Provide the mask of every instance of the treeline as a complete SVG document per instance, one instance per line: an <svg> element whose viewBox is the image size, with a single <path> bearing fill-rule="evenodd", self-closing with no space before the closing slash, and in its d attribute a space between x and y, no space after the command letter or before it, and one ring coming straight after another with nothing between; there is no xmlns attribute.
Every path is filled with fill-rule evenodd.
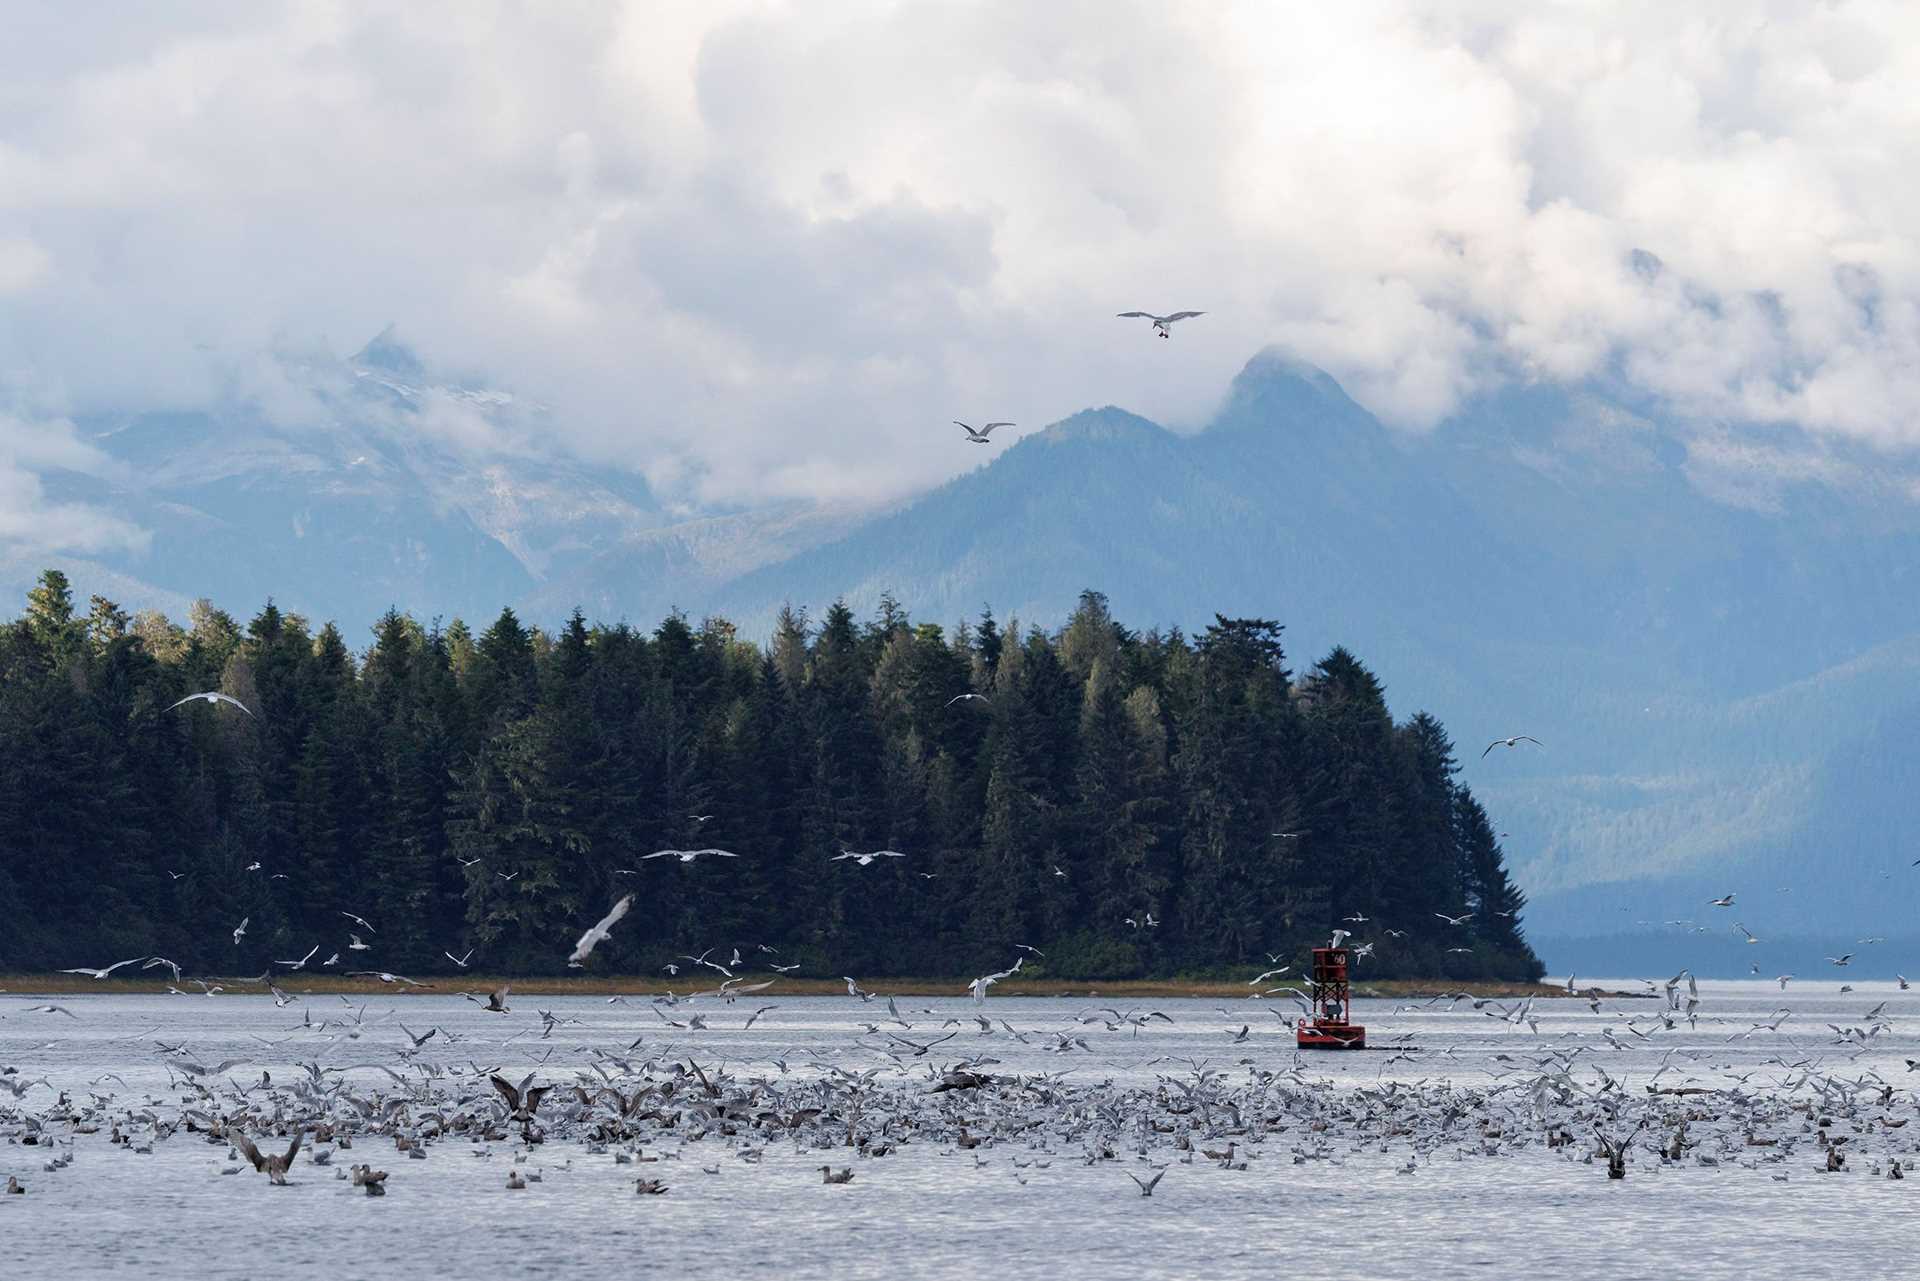
<svg viewBox="0 0 1920 1281"><path fill-rule="evenodd" d="M1293 961L1339 926L1375 947L1362 976L1533 977L1539 975L1489 817L1460 782L1447 732L1429 715L1393 722L1377 680L1344 649L1292 676L1276 622L1222 618L1198 636L1128 630L1091 591L1059 632L999 626L991 615L948 632L887 603L864 624L838 604L817 624L789 612L766 647L741 642L727 623L671 617L650 633L573 618L551 635L502 612L483 633L387 613L366 652L269 604L245 625L201 602L185 626L96 597L82 614L61 574L50 571L0 636L0 968L43 969L162 954L199 973L243 974L317 950L312 967L450 972L449 952L490 973L560 972L575 937L624 893L634 908L590 960L593 971L654 972L688 954L799 965L798 975L973 975L1004 967L1021 943L1046 953L1026 970L1079 979L1167 975ZM739 858L641 859L659 848L724 847ZM206 689L233 695L255 714L203 702L168 705ZM864 867L835 855L883 848L906 852Z"/></svg>

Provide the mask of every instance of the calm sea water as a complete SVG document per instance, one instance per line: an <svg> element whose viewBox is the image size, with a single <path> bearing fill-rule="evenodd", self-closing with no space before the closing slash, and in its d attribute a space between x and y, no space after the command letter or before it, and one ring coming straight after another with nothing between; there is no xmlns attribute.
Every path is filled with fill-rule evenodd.
<svg viewBox="0 0 1920 1281"><path fill-rule="evenodd" d="M49 1149L19 1144L20 1118L50 1112L56 1095L38 1086L18 1100L0 1092L0 1176L17 1175L30 1192L0 1198L0 1277L525 1277L647 1274L676 1277L1335 1277L1895 1277L1920 1275L1920 1172L1901 1182L1871 1176L1868 1163L1917 1154L1920 1126L1862 1125L1847 1173L1821 1174L1811 1147L1774 1163L1662 1164L1643 1152L1625 1181L1535 1141L1489 1155L1467 1140L1433 1146L1407 1175L1408 1138L1338 1132L1321 1159L1294 1163L1299 1137L1264 1136L1244 1171L1176 1161L1147 1200L1127 1176L1181 1155L1167 1150L1087 1164L1079 1147L1047 1132L966 1151L942 1142L908 1142L882 1161L767 1144L764 1161L747 1164L723 1138L661 1147L659 1164L627 1167L572 1140L545 1143L519 1163L543 1178L522 1192L502 1187L519 1145L448 1138L418 1162L369 1137L335 1163L368 1159L391 1172L388 1197L369 1200L301 1153L290 1188L275 1188L250 1169L229 1176L227 1148L181 1131L143 1155L110 1144L105 1132L77 1137L68 1169L45 1172ZM416 1062L572 1083L596 1049L698 1063L785 1083L879 1066L881 1086L918 1090L933 1065L986 1054L996 1075L1064 1073L1067 1084L1125 1092L1213 1068L1232 1086L1297 1062L1289 1032L1259 1001L1179 1000L1118 1003L1167 1013L1136 1033L1079 1021L1108 1000L991 998L992 1035L979 1034L971 1001L897 998L911 1031L885 1021L884 1004L818 997L698 1004L709 1030L670 1029L647 1005L608 1006L601 998L517 998L505 1017L443 994L367 1000L357 1034L306 1031L300 1021L353 1017L337 996L276 1009L265 997L59 997L79 1017L27 1012L37 999L0 995L0 1061L79 1100L111 1096L111 1109L175 1119L183 1105L155 1043L184 1044L201 1064L244 1058L224 1075L233 1088L292 1082L304 1062L342 1068L363 1093L396 1088L375 1064L404 1069L402 1029L444 1028ZM1570 1076L1586 1088L1604 1072L1636 1099L1664 1062L1658 1085L1730 1088L1811 1103L1821 1080L1892 1084L1897 1094L1874 1115L1896 1121L1916 1114L1907 1060L1920 1058L1920 1000L1887 984L1795 984L1702 983L1698 1024L1653 1032L1658 1001L1538 1002L1536 1031L1474 1010L1356 1001L1375 1045L1418 1045L1418 1053L1309 1054L1300 1069L1316 1090L1354 1101L1390 1082L1525 1091L1546 1051L1583 1047ZM869 1021L920 1043L953 1030L959 1035L901 1066L879 1051ZM1841 1042L1827 1024L1860 1028L1880 1002L1892 1026L1860 1045ZM853 1165L852 1185L823 1186L818 1164ZM669 1195L635 1197L636 1172L665 1178ZM566 1021L542 1040L541 1008ZM1779 1029L1736 1036L1789 1010ZM1060 1031L1091 1046L1058 1051ZM758 1004L778 1006L740 1031Z"/></svg>

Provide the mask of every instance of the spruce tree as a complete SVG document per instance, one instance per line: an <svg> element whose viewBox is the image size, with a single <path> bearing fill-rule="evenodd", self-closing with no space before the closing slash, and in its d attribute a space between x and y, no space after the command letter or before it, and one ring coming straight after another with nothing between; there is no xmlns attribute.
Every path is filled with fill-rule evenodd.
<svg viewBox="0 0 1920 1281"><path fill-rule="evenodd" d="M636 896L629 919L590 961L594 968L653 970L713 946L800 964L807 973L977 973L1006 966L1015 943L1041 948L1030 968L1087 979L1238 966L1315 943L1350 914L1407 931L1377 951L1371 971L1519 977L1540 972L1519 922L1524 903L1484 809L1459 783L1446 729L1424 713L1395 726L1381 684L1352 653L1336 649L1293 684L1276 621L1219 618L1200 636L1125 629L1091 591L1057 632L983 618L949 633L888 598L865 626L837 603L814 630L800 611L784 612L767 647L745 643L726 620L668 617L652 632L590 625L578 611L548 634L503 611L477 640L458 619L442 629L389 609L358 656L340 632L265 603L245 624L202 600L184 628L98 597L76 618L71 585L50 571L0 635L0 907L10 923L0 962L24 968L68 965L112 952L159 952L203 973L243 973L314 947L344 952L353 912L376 923L357 964L420 974L450 971L449 951L495 971L561 972L572 938L622 893ZM657 848L732 849L737 860L643 860ZM176 700L212 688L241 699L254 713ZM863 868L833 856L885 846L909 855ZM1459 930L1436 923L1436 911L1473 914Z"/></svg>

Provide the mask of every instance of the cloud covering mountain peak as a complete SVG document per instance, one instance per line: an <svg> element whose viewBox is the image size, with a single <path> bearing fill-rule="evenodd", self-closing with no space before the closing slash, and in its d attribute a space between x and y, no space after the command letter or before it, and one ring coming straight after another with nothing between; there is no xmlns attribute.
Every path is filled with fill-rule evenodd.
<svg viewBox="0 0 1920 1281"><path fill-rule="evenodd" d="M1742 425L1794 422L1818 434L1904 454L1920 442L1920 191L1903 165L1920 31L1904 10L1864 2L1675 13L1671 6L1354 5L1335 7L875 3L832 7L608 5L561 11L494 4L389 9L232 6L92 18L59 4L16 6L0 62L10 126L0 148L0 398L23 421L158 404L204 408L232 375L230 353L398 326L427 368L452 352L553 408L551 444L693 504L900 497L975 464L937 433L954 416L1046 423L1107 398L1179 429L1205 421L1243 353L1277 342L1324 368L1394 429L1425 431L1503 385L1609 378L1633 384L1668 414ZM1204 308L1172 341L1152 344L1114 311ZM444 430L477 450L516 448L449 410Z"/></svg>

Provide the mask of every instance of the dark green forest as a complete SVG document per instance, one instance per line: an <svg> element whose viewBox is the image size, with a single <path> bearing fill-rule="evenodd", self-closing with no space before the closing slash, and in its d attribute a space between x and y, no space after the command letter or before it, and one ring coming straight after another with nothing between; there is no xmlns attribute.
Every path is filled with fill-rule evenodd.
<svg viewBox="0 0 1920 1281"><path fill-rule="evenodd" d="M199 973L247 974L318 947L312 966L445 974L450 951L486 973L559 973L578 934L628 892L634 908L587 963L591 972L652 973L686 953L771 948L801 976L968 976L1004 967L1020 943L1046 953L1024 972L1079 979L1214 973L1299 959L1338 926L1373 946L1360 977L1537 978L1493 824L1461 782L1446 729L1428 714L1394 722L1379 681L1345 649L1291 673L1276 621L1220 618L1198 635L1127 629L1092 591L1058 632L998 624L991 614L953 629L914 620L891 600L865 622L837 604L816 622L789 611L766 646L741 641L727 622L670 617L651 632L572 619L551 635L504 611L481 632L388 612L361 653L342 634L267 605L245 624L202 601L184 625L95 597L83 613L63 576L49 571L0 635L0 969L35 970L162 954ZM738 858L641 859L667 847L724 847ZM168 705L207 689L233 695L255 714L203 702ZM836 854L884 848L906 853L863 867Z"/></svg>

